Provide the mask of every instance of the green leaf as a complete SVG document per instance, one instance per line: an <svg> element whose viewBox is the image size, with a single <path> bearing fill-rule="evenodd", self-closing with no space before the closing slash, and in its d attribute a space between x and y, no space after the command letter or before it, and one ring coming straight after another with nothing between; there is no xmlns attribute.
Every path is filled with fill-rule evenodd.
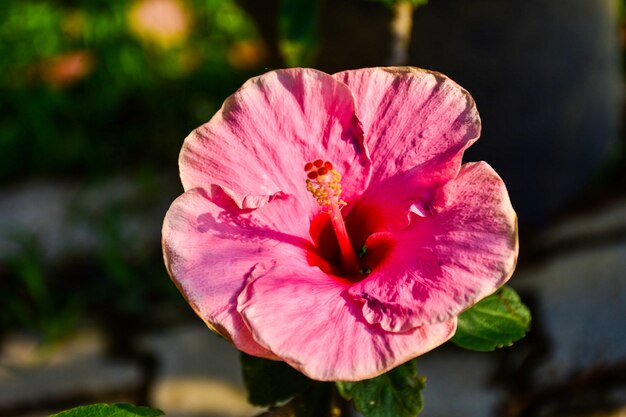
<svg viewBox="0 0 626 417"><path fill-rule="evenodd" d="M530 326L531 316L529 309L522 303L518 294L511 287L503 286L491 296L487 297L460 315L458 321L458 325L456 333L451 341L459 346L467 349L481 351L490 351L502 347L511 345L516 341L524 337Z"/></svg>
<svg viewBox="0 0 626 417"><path fill-rule="evenodd" d="M317 53L318 45L317 27L319 15L320 0L281 0L279 8L279 49L288 67L295 67L299 66L308 67L313 65Z"/></svg>
<svg viewBox="0 0 626 417"><path fill-rule="evenodd" d="M425 383L425 379L417 375L416 360L411 360L376 378L355 382L337 382L337 386L341 396L348 400L352 400L357 410L367 417L414 417L419 414L423 407L422 391Z"/></svg>
<svg viewBox="0 0 626 417"><path fill-rule="evenodd" d="M129 404L94 404L92 405L81 406L55 414L49 417L154 417L163 416L164 414L161 410L145 407L136 406Z"/></svg>
<svg viewBox="0 0 626 417"><path fill-rule="evenodd" d="M288 399L304 391L314 382L283 362L269 360L248 355L242 352L240 358L244 383L248 393L248 401L252 404L262 406L271 406Z"/></svg>

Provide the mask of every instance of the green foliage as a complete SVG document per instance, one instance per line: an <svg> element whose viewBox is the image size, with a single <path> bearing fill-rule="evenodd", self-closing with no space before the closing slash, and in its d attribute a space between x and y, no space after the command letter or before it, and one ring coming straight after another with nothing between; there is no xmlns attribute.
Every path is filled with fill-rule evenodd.
<svg viewBox="0 0 626 417"><path fill-rule="evenodd" d="M316 417L329 415L331 407L333 383L315 381L308 378L288 365L284 362L269 360L248 355L242 352L240 357L241 361L243 378L248 394L248 401L253 405L275 407L280 404L285 403L274 409L276 414L270 415L288 415L296 417Z"/></svg>
<svg viewBox="0 0 626 417"><path fill-rule="evenodd" d="M279 9L279 49L288 67L306 67L311 66L314 62L318 46L317 27L319 15L320 0L282 0Z"/></svg>
<svg viewBox="0 0 626 417"><path fill-rule="evenodd" d="M264 66L261 55L249 49L237 50L236 43L259 42L255 27L233 0L185 0L189 25L186 35L179 40L166 43L140 36L133 31L130 17L137 0L51 2L32 0L2 0L0 11L0 180L13 180L25 175L105 175L112 170L135 169L146 165L175 166L182 138L197 125L208 120L224 98Z"/></svg>
<svg viewBox="0 0 626 417"><path fill-rule="evenodd" d="M284 362L269 360L248 355L242 352L240 358L243 378L248 394L248 399L251 404L262 406L271 406L289 399L311 387L314 382L291 367Z"/></svg>
<svg viewBox="0 0 626 417"><path fill-rule="evenodd" d="M337 382L338 391L346 400L352 400L357 410L367 417L414 417L419 414L423 407L422 391L425 383L425 379L417 375L416 360L411 360L382 375L375 378L356 382Z"/></svg>
<svg viewBox="0 0 626 417"><path fill-rule="evenodd" d="M12 274L7 278L3 278L3 290L0 294L0 303L3 307L3 313L0 317L0 329L19 327L37 331L46 343L55 341L68 335L76 328L78 316L77 312L78 300L74 294L65 294L61 297L51 296L51 282L50 275L42 263L43 254L37 244L30 241L19 242L20 254L14 257L6 263Z"/></svg>
<svg viewBox="0 0 626 417"><path fill-rule="evenodd" d="M81 406L55 414L49 417L157 417L165 415L161 410L145 407L141 407L128 404L94 404L92 405Z"/></svg>
<svg viewBox="0 0 626 417"><path fill-rule="evenodd" d="M511 287L503 286L492 295L482 300L459 316L457 331L452 340L457 345L467 349L481 351L490 351L500 347L509 346L524 336L530 327L531 317L529 309L522 303L518 294Z"/></svg>

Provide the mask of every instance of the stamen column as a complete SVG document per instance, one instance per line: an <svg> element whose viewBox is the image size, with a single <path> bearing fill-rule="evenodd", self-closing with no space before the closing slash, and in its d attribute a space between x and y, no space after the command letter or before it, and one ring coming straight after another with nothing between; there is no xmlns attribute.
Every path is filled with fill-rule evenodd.
<svg viewBox="0 0 626 417"><path fill-rule="evenodd" d="M349 272L355 273L359 272L359 263L349 238L341 212L345 202L339 198L341 191L341 174L333 168L333 165L327 161L317 160L304 165L307 172L307 189L316 199L321 206L327 209L330 216L331 223L335 232L340 249L343 267Z"/></svg>

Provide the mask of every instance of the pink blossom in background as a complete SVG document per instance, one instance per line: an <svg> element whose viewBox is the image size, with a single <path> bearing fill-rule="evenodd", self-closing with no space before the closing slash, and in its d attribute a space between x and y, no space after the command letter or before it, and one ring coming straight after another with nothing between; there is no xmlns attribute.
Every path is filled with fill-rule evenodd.
<svg viewBox="0 0 626 417"><path fill-rule="evenodd" d="M164 48L169 48L182 42L187 38L191 24L191 13L183 0L135 0L128 12L127 16L130 32L139 38L148 42Z"/></svg>
<svg viewBox="0 0 626 417"><path fill-rule="evenodd" d="M94 54L88 50L78 50L57 55L44 61L39 64L42 79L49 85L56 88L64 88L72 85L87 77L92 71L94 67Z"/></svg>
<svg viewBox="0 0 626 417"><path fill-rule="evenodd" d="M268 50L266 44L260 40L254 39L250 39L231 42L230 44L227 57L230 66L236 69L249 70L257 68L262 64L267 61L268 55Z"/></svg>
<svg viewBox="0 0 626 417"><path fill-rule="evenodd" d="M252 79L228 99L213 118L186 137L179 160L184 193L170 207L163 226L164 257L170 275L191 306L207 325L248 354L284 361L315 380L359 380L374 377L447 341L454 334L458 315L510 279L517 257L516 216L502 181L486 162L461 164L462 152L480 136L480 119L471 95L444 75L415 68L397 67L353 70L331 75L312 69L276 70Z"/></svg>

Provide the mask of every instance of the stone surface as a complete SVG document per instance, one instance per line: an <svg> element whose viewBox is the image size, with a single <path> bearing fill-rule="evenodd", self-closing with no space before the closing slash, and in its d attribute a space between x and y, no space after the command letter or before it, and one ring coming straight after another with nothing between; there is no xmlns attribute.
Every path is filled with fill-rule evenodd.
<svg viewBox="0 0 626 417"><path fill-rule="evenodd" d="M549 354L546 359L535 371L536 385L541 386L562 382L572 375L590 369L626 361L626 328L622 320L626 315L626 238L621 243L568 253L545 264L519 271L514 282L517 288L534 293L538 301L538 307L533 319L540 320L547 338Z"/></svg>
<svg viewBox="0 0 626 417"><path fill-rule="evenodd" d="M148 190L132 178L118 177L103 182L86 184L75 182L51 181L35 181L18 184L15 188L6 188L0 191L0 262L22 254L30 248L36 248L42 255L42 261L52 264L66 256L89 255L102 248L104 232L114 230L130 253L145 250L146 246L160 240L160 231L163 217L170 203L176 196L177 184L160 180L156 200L153 191Z"/></svg>
<svg viewBox="0 0 626 417"><path fill-rule="evenodd" d="M622 198L608 202L601 206L574 216L569 217L557 223L544 232L540 237L539 241L542 246L556 248L560 245L583 243L593 243L593 240L599 240L611 238L618 235L626 236L626 198Z"/></svg>
<svg viewBox="0 0 626 417"><path fill-rule="evenodd" d="M146 337L140 343L142 349L148 352L156 358L158 366L149 394L152 405L165 411L169 417L183 417L195 415L222 417L250 417L261 411L250 406L247 402L240 373L239 354L235 348L212 332L201 323L184 326Z"/></svg>
<svg viewBox="0 0 626 417"><path fill-rule="evenodd" d="M46 248L46 256L55 257L66 250L66 245L72 245L68 242L77 241L73 246L86 248L93 247L95 243L93 239L86 239L80 228L74 233L67 233L65 226L67 220L69 207L76 194L78 189L77 185L62 184L55 182L34 182L27 184L20 184L16 189L5 189L0 195L0 255L3 259L18 255L22 249L23 244L29 244L33 241Z"/></svg>
<svg viewBox="0 0 626 417"><path fill-rule="evenodd" d="M494 369L493 356L488 353L473 352L452 347L436 350L418 358L418 373L427 378L425 390L423 392L425 408L419 417L450 417L454 416L473 417L485 417L496 416L496 408L501 398L502 392L495 387L491 386L489 382L493 375Z"/></svg>
<svg viewBox="0 0 626 417"><path fill-rule="evenodd" d="M104 354L104 340L96 333L90 332L80 334L58 346L42 348L36 339L24 335L10 336L2 343L2 354L0 358L0 415L5 415L9 410L24 409L32 409L58 403L69 402L82 398L93 398L111 396L124 398L124 393L136 393L143 382L143 370L135 363L130 361L110 358Z"/></svg>

